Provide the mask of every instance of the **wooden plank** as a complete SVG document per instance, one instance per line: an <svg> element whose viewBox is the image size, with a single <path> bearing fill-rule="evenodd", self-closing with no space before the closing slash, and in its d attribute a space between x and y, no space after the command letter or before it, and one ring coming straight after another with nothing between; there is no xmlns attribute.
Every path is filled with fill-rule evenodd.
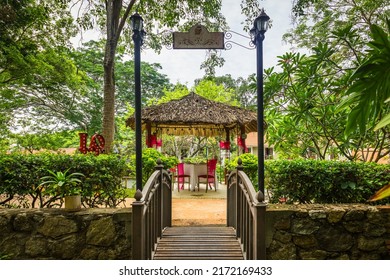
<svg viewBox="0 0 390 280"><path fill-rule="evenodd" d="M221 259L228 260L240 260L244 259L239 241L236 238L234 229L230 227L169 227L164 230L163 234L156 247L156 250L154 254L154 259L159 260L174 260L187 259L200 260L204 259L211 260Z"/></svg>

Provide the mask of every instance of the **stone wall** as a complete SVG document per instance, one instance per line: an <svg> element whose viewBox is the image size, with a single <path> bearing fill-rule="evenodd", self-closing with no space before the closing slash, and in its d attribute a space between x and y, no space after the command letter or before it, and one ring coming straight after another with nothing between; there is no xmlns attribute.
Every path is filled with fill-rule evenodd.
<svg viewBox="0 0 390 280"><path fill-rule="evenodd" d="M267 258L276 260L291 259L390 259L389 251L385 243L390 241L390 211L366 205L301 205L297 206L283 205L269 205L266 218L267 226L266 232L267 240ZM69 212L59 209L0 209L0 258L17 259L131 259L131 208L123 209L86 209L76 212Z"/></svg>
<svg viewBox="0 0 390 280"><path fill-rule="evenodd" d="M387 246L390 240L390 209L364 205L301 205L297 206L279 205L269 205L267 212L267 233L267 259L279 260L314 259L320 260L329 259L373 259L377 260L390 259L390 250Z"/></svg>
<svg viewBox="0 0 390 280"><path fill-rule="evenodd" d="M11 259L131 259L131 208L125 209L86 209L76 212L70 212L60 209L0 209L0 258Z"/></svg>

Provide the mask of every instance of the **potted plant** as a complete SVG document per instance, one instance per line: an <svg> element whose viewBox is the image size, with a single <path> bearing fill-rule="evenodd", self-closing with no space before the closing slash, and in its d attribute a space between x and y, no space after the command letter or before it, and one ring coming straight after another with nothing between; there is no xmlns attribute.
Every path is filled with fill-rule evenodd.
<svg viewBox="0 0 390 280"><path fill-rule="evenodd" d="M56 172L48 170L49 175L45 176L41 178L42 183L39 185L45 186L45 193L65 198L65 209L70 210L77 210L81 209L81 182L80 177L85 176L81 173L74 173L68 174L69 170L68 168L64 173L60 171Z"/></svg>

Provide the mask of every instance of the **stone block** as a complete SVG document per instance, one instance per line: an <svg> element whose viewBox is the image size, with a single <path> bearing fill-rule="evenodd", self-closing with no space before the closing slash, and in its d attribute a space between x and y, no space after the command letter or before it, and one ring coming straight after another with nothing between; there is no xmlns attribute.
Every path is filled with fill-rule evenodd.
<svg viewBox="0 0 390 280"><path fill-rule="evenodd" d="M274 225L275 229L280 230L286 230L290 229L291 225L290 219L282 219L277 221L276 221Z"/></svg>
<svg viewBox="0 0 390 280"><path fill-rule="evenodd" d="M323 210L309 210L308 212L310 217L313 219L325 219L327 216L326 212Z"/></svg>
<svg viewBox="0 0 390 280"><path fill-rule="evenodd" d="M267 258L271 260L293 260L297 259L296 247L294 244L290 243L287 244L276 241L273 241L270 246L269 250L267 250Z"/></svg>
<svg viewBox="0 0 390 280"><path fill-rule="evenodd" d="M358 249L362 250L363 251L372 251L376 250L382 246L386 246L385 244L385 240L382 238L367 238L363 236L359 236L358 241Z"/></svg>
<svg viewBox="0 0 390 280"><path fill-rule="evenodd" d="M48 242L48 249L50 252L50 254L58 259L66 260L71 259L77 259L79 253L78 253L81 249L77 238L77 234L73 234L62 238Z"/></svg>
<svg viewBox="0 0 390 280"><path fill-rule="evenodd" d="M34 227L34 222L31 220L29 218L26 213L21 213L16 215L13 221L13 227L15 231L22 231L29 232L33 231Z"/></svg>
<svg viewBox="0 0 390 280"><path fill-rule="evenodd" d="M378 237L383 236L386 232L386 228L382 225L375 224L369 223L365 223L364 226L364 231L363 235L367 237Z"/></svg>
<svg viewBox="0 0 390 280"><path fill-rule="evenodd" d="M300 259L305 260L326 260L328 257L328 252L321 250L299 250L299 253Z"/></svg>
<svg viewBox="0 0 390 280"><path fill-rule="evenodd" d="M352 235L347 233L342 227L323 227L316 232L315 236L318 242L320 248L326 251L333 252L343 252L349 250L354 244L354 239Z"/></svg>
<svg viewBox="0 0 390 280"><path fill-rule="evenodd" d="M99 251L97 248L85 248L81 251L80 255L80 259L87 260L96 260L98 259Z"/></svg>
<svg viewBox="0 0 390 280"><path fill-rule="evenodd" d="M31 257L44 256L47 254L47 240L43 238L40 238L36 236L34 236L32 237L26 241L25 248L25 253Z"/></svg>
<svg viewBox="0 0 390 280"><path fill-rule="evenodd" d="M341 221L343 217L346 212L344 209L342 209L338 210L330 211L328 214L327 219L329 223L333 224L337 223Z"/></svg>
<svg viewBox="0 0 390 280"><path fill-rule="evenodd" d="M360 209L352 209L348 211L347 211L344 216L344 220L347 221L352 221L361 220L365 219L365 211L364 211Z"/></svg>
<svg viewBox="0 0 390 280"><path fill-rule="evenodd" d="M311 219L294 219L292 222L291 231L293 234L302 235L307 235L311 234L315 232L320 228L320 224L319 224L315 221Z"/></svg>
<svg viewBox="0 0 390 280"><path fill-rule="evenodd" d="M91 222L88 228L86 235L86 240L87 244L99 246L111 246L115 240L116 238L116 231L114 222L113 222L111 217L104 217L104 218L97 220Z"/></svg>
<svg viewBox="0 0 390 280"><path fill-rule="evenodd" d="M77 232L78 231L78 227L75 221L67 218L63 216L50 216L45 218L45 220L43 224L39 229L38 227L38 232L48 237L57 238L61 236Z"/></svg>
<svg viewBox="0 0 390 280"><path fill-rule="evenodd" d="M317 247L318 245L316 238L312 235L305 235L301 236L294 236L293 239L293 243L299 247L302 248L306 249L313 248Z"/></svg>
<svg viewBox="0 0 390 280"><path fill-rule="evenodd" d="M274 235L274 239L280 241L282 243L287 243L291 241L292 239L292 235L290 233L283 231L276 231Z"/></svg>
<svg viewBox="0 0 390 280"><path fill-rule="evenodd" d="M343 223L344 228L349 232L352 233L359 233L363 232L364 228L364 221L358 220L353 220L351 221L347 221Z"/></svg>

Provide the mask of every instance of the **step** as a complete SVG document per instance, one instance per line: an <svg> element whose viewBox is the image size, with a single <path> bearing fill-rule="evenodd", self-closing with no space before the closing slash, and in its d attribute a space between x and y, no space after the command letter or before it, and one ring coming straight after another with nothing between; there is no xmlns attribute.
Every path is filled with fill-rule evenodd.
<svg viewBox="0 0 390 280"><path fill-rule="evenodd" d="M240 260L244 259L240 244L235 235L235 230L230 227L209 227L170 227L165 229L162 235L162 237L157 244L153 259L158 260L191 260Z"/></svg>

